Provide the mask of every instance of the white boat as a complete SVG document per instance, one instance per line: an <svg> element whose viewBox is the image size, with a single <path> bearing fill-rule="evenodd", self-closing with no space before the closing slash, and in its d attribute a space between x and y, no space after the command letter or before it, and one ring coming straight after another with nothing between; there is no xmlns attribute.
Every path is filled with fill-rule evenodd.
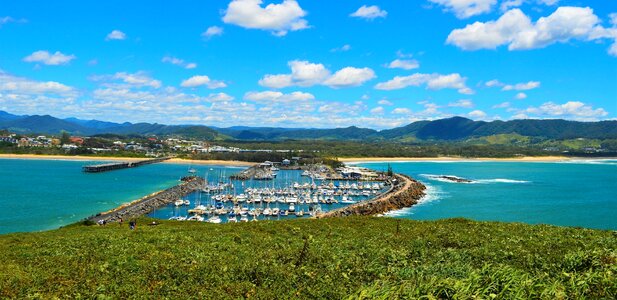
<svg viewBox="0 0 617 300"><path fill-rule="evenodd" d="M268 216L272 215L272 210L268 207L264 209L263 214L264 216Z"/></svg>
<svg viewBox="0 0 617 300"><path fill-rule="evenodd" d="M300 217L304 216L304 210L301 210L295 213L296 217Z"/></svg>
<svg viewBox="0 0 617 300"><path fill-rule="evenodd" d="M307 170L306 170L300 175L303 176L311 176L311 173Z"/></svg>
<svg viewBox="0 0 617 300"><path fill-rule="evenodd" d="M246 215L242 215L240 219L240 222L249 222L248 216Z"/></svg>
<svg viewBox="0 0 617 300"><path fill-rule="evenodd" d="M237 223L238 221L236 217L235 216L233 217L229 217L228 219L228 223Z"/></svg>
<svg viewBox="0 0 617 300"><path fill-rule="evenodd" d="M189 206L190 205L190 201L188 200L184 200L183 203L184 205Z"/></svg>
<svg viewBox="0 0 617 300"><path fill-rule="evenodd" d="M184 200L180 199L179 199L175 201L174 204L176 207L184 205Z"/></svg>
<svg viewBox="0 0 617 300"><path fill-rule="evenodd" d="M293 213L294 211L295 213L295 206L292 202L289 206L288 211Z"/></svg>
<svg viewBox="0 0 617 300"><path fill-rule="evenodd" d="M194 215L190 217L186 220L191 221L204 221L204 217L203 217L199 215Z"/></svg>
<svg viewBox="0 0 617 300"><path fill-rule="evenodd" d="M207 222L216 224L220 224L222 221L220 217L216 215L212 217L210 217L207 221Z"/></svg>

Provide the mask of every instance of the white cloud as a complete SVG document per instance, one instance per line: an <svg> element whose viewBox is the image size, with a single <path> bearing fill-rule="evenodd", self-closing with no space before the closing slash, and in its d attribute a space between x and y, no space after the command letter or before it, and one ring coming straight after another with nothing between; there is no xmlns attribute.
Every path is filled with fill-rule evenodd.
<svg viewBox="0 0 617 300"><path fill-rule="evenodd" d="M363 5L357 10L353 13L349 15L352 17L363 18L363 19L372 20L376 18L385 18L387 15L387 11L381 9L377 6L376 5L370 6Z"/></svg>
<svg viewBox="0 0 617 300"><path fill-rule="evenodd" d="M419 63L417 60L413 59L409 60L401 59L395 59L394 61L390 62L387 66L387 67L392 69L394 68L398 68L406 70L410 70L414 69L419 68Z"/></svg>
<svg viewBox="0 0 617 300"><path fill-rule="evenodd" d="M301 61L295 60L287 63L291 70L291 74L280 74L276 75L268 74L258 81L260 85L271 88L282 88L292 86L296 86L307 87L317 85L325 85L334 88L357 86L375 77L373 70L369 68L361 68L347 67L339 70L333 74L322 64L311 63L307 61Z"/></svg>
<svg viewBox="0 0 617 300"><path fill-rule="evenodd" d="M381 90L392 90L405 88L409 86L420 86L426 84L427 88L434 90L447 89L457 89L460 94L473 94L473 90L466 86L466 78L457 73L445 75L435 73L433 74L427 74L417 73L409 76L397 76L390 80L385 82L378 83L374 88Z"/></svg>
<svg viewBox="0 0 617 300"><path fill-rule="evenodd" d="M527 98L527 94L526 94L522 92L518 93L515 97L516 99L521 100L522 100Z"/></svg>
<svg viewBox="0 0 617 300"><path fill-rule="evenodd" d="M530 107L517 113L520 115L527 115L525 116L533 115L541 117L564 118L588 121L596 120L600 118L608 115L608 112L601 108L594 109L592 106L579 101L570 101L563 104L557 104L553 102L547 102L538 107Z"/></svg>
<svg viewBox="0 0 617 300"><path fill-rule="evenodd" d="M469 118L470 117L476 119L484 119L487 115L486 113L480 110L475 110L468 113Z"/></svg>
<svg viewBox="0 0 617 300"><path fill-rule="evenodd" d="M115 40L125 40L126 38L126 34L123 32L119 30L114 30L108 34L105 39L106 41Z"/></svg>
<svg viewBox="0 0 617 300"><path fill-rule="evenodd" d="M502 83L499 80L495 79L487 82L484 84L488 87L500 87L506 85Z"/></svg>
<svg viewBox="0 0 617 300"><path fill-rule="evenodd" d="M46 65L63 65L68 63L77 57L74 55L66 55L58 51L52 54L49 52L44 50L40 50L34 52L28 56L23 59L26 62L35 62L42 63Z"/></svg>
<svg viewBox="0 0 617 300"><path fill-rule="evenodd" d="M210 89L212 89L223 88L227 86L224 82L215 80L211 80L208 76L204 75L195 75L183 81L182 80L181 86L184 87L193 88L201 86L205 86Z"/></svg>
<svg viewBox="0 0 617 300"><path fill-rule="evenodd" d="M535 23L519 9L509 10L496 21L482 22L476 22L461 29L454 29L447 38L447 44L452 44L464 50L493 49L503 45L508 45L508 50L526 50L546 47L555 43L565 43L571 40L577 40L588 41L604 39L617 40L617 28L605 28L600 25L600 20L589 7L559 7L555 12L546 17L539 18ZM613 47L617 47L614 43L608 53L612 53Z"/></svg>
<svg viewBox="0 0 617 300"><path fill-rule="evenodd" d="M279 4L272 3L261 8L262 0L232 0L229 4L223 18L224 23L232 24L251 29L258 29L270 31L275 35L280 36L286 35L288 31L295 31L309 28L308 21L303 19L307 14L299 5L295 0L284 0Z"/></svg>
<svg viewBox="0 0 617 300"><path fill-rule="evenodd" d="M538 4L550 6L555 5L560 1L558 0L505 0L507 1L503 1L500 7L501 11L506 11L513 7L518 7L522 5L524 4L522 3L530 2Z"/></svg>
<svg viewBox="0 0 617 300"><path fill-rule="evenodd" d="M351 46L352 45L346 44L340 47L331 49L330 51L333 52L345 52L351 50Z"/></svg>
<svg viewBox="0 0 617 300"><path fill-rule="evenodd" d="M509 108L511 104L509 103L511 102L504 102L493 106L492 108Z"/></svg>
<svg viewBox="0 0 617 300"><path fill-rule="evenodd" d="M386 111L385 110L382 106L378 106L380 107L376 107L370 110L370 113L373 114L382 114Z"/></svg>
<svg viewBox="0 0 617 300"><path fill-rule="evenodd" d="M208 28L207 29L206 31L202 33L202 36L206 38L210 38L214 36L220 36L223 34L224 30L222 27L216 26L212 26Z"/></svg>
<svg viewBox="0 0 617 300"><path fill-rule="evenodd" d="M222 92L221 93L217 93L209 94L206 98L207 101L212 102L226 102L234 100L234 97Z"/></svg>
<svg viewBox="0 0 617 300"><path fill-rule="evenodd" d="M402 114L407 115L412 113L412 111L410 109L406 108L396 108L392 110L392 114Z"/></svg>
<svg viewBox="0 0 617 300"><path fill-rule="evenodd" d="M428 0L431 2L445 7L445 10L454 12L457 17L461 19L466 18L477 15L490 12L492 8L497 2L497 0Z"/></svg>
<svg viewBox="0 0 617 300"><path fill-rule="evenodd" d="M460 100L453 102L449 103L448 106L453 107L455 107L470 108L474 106L473 101L468 99L460 99Z"/></svg>
<svg viewBox="0 0 617 300"><path fill-rule="evenodd" d="M6 93L25 94L29 95L38 94L54 94L64 96L74 96L76 93L76 89L58 82L52 81L37 81L21 77L14 76L0 71L0 92Z"/></svg>
<svg viewBox="0 0 617 300"><path fill-rule="evenodd" d="M534 89L540 87L541 83L537 81L530 81L526 83L520 83L513 85L507 85L503 86L502 90L505 91L512 91L510 90L522 91Z"/></svg>
<svg viewBox="0 0 617 300"><path fill-rule="evenodd" d="M346 67L340 70L339 70L323 82L324 85L334 88L341 88L348 87L359 86L368 81L376 77L374 71L369 68L364 68Z"/></svg>
<svg viewBox="0 0 617 300"><path fill-rule="evenodd" d="M381 99L383 100L379 100L378 103L378 104L383 105L389 105L387 106L393 105L393 103L385 99Z"/></svg>
<svg viewBox="0 0 617 300"><path fill-rule="evenodd" d="M25 23L28 21L25 19L16 19L10 16L6 16L4 17L0 17L0 29L2 26L3 25L11 23Z"/></svg>
<svg viewBox="0 0 617 300"><path fill-rule="evenodd" d="M168 63L182 67L186 69L193 69L197 67L197 65L196 63L192 63L186 62L182 59L170 56L164 56L161 61L165 63Z"/></svg>
<svg viewBox="0 0 617 300"><path fill-rule="evenodd" d="M248 92L244 95L244 99L257 102L282 102L287 103L292 102L292 103L304 101L314 100L315 98L312 94L298 91L287 94L282 93L277 91L264 91L262 92Z"/></svg>

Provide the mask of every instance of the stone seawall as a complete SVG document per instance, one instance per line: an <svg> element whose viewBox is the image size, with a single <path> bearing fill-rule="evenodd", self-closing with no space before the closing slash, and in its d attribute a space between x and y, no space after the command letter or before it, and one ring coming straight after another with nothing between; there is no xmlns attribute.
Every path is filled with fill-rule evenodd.
<svg viewBox="0 0 617 300"><path fill-rule="evenodd" d="M147 214L162 206L172 203L180 198L198 190L204 186L204 179L199 177L185 179L181 184L172 187L149 195L142 198L126 204L112 210L98 214L86 219L95 222L103 221L110 222L117 222L121 219L125 221L129 219L139 217Z"/></svg>
<svg viewBox="0 0 617 300"><path fill-rule="evenodd" d="M376 215L385 213L391 211L413 206L424 196L426 187L421 183L405 175L395 174L397 181L387 192L372 200L364 201L348 206L321 214L316 218L322 218L341 217L355 215Z"/></svg>

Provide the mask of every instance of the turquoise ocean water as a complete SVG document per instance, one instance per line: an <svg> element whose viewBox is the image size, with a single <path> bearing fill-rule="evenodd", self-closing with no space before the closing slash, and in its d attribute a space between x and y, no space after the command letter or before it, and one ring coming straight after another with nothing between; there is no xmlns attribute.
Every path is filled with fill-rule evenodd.
<svg viewBox="0 0 617 300"><path fill-rule="evenodd" d="M395 171L413 176L429 186L427 197L418 206L393 213L392 216L423 220L456 217L464 217L479 220L488 220L539 223L617 230L617 160L601 160L563 163L475 162L442 163L434 162L391 163ZM97 174L86 174L81 172L81 168L86 162L72 161L0 159L0 233L45 230L55 228L75 222L95 213L113 208L121 204L173 185L187 172L188 165L161 164ZM475 184L457 184L431 179L430 175L453 175L477 180ZM213 167L215 172L234 173L238 168ZM380 170L388 166L384 163L371 163L362 165ZM211 166L195 166L199 173L204 174Z"/></svg>
<svg viewBox="0 0 617 300"><path fill-rule="evenodd" d="M428 188L428 194L419 205L392 213L391 216L421 220L432 220L446 218L461 217L479 220L514 222L538 223L568 226L577 226L602 229L617 229L617 160L581 160L576 161L548 163L534 162L527 163L515 162L425 162L391 163L394 171L410 175L426 184ZM435 179L433 175L452 175L474 180L473 184L466 184L446 182ZM362 165L380 170L388 168L386 163L371 163Z"/></svg>

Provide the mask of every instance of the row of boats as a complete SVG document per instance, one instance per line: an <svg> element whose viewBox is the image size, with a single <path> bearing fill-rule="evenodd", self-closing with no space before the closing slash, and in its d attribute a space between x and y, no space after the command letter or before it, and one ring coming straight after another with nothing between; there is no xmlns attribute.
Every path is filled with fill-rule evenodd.
<svg viewBox="0 0 617 300"><path fill-rule="evenodd" d="M344 204L352 204L374 196L384 189L384 184L380 182L319 181L315 181L315 174L311 173L311 182L293 182L286 178L282 186L275 186L275 182L269 183L263 183L248 181L225 181L222 176L216 183L205 183L199 194L194 198L195 206L191 208L191 202L186 199L179 199L174 202L176 209L170 220L191 221L200 221L214 223L233 222L245 222L276 218L314 216L322 212L322 205L332 205L336 208ZM178 216L181 211L189 212L186 216ZM181 209L187 205L188 209ZM276 180L281 183L281 179ZM205 197L204 202L201 197Z"/></svg>

